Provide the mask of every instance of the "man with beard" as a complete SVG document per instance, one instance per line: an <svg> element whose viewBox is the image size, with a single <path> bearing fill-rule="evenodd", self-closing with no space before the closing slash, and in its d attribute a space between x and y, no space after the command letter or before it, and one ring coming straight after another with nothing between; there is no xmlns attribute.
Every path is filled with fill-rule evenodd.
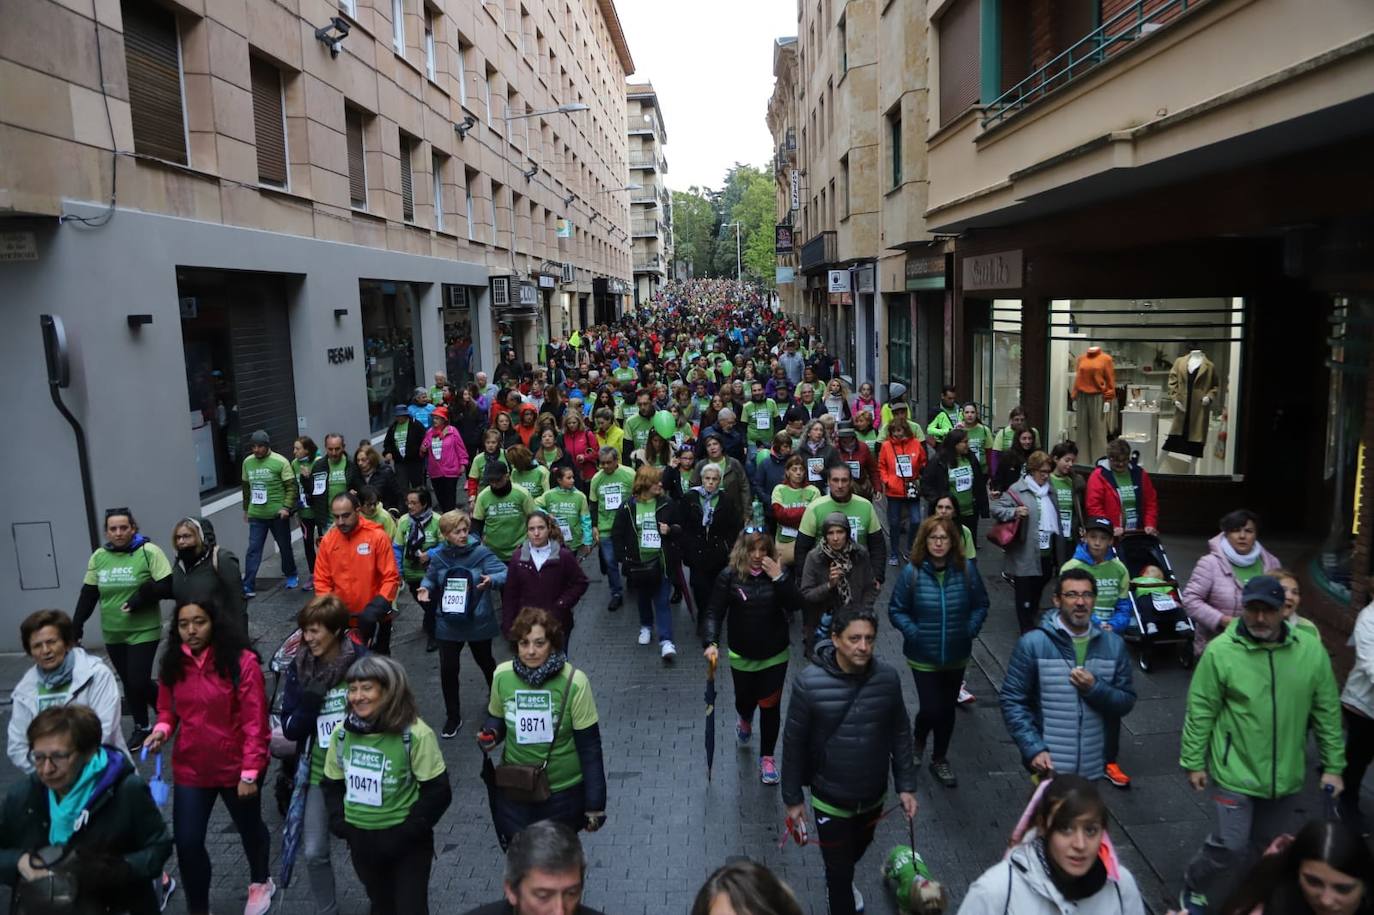
<svg viewBox="0 0 1374 915"><path fill-rule="evenodd" d="M349 491L332 498L329 504L332 527L321 540L318 549L314 574L316 594L335 593L348 610L350 628L356 628L366 642L376 635L373 651L388 654L393 607L399 592L401 581L390 539L379 525L362 517L358 497Z"/></svg>
<svg viewBox="0 0 1374 915"><path fill-rule="evenodd" d="M747 467L758 450L768 448L779 425L780 411L775 401L765 397L764 384L758 380L750 381L750 399L743 404L741 420L745 428L750 461L745 463Z"/></svg>

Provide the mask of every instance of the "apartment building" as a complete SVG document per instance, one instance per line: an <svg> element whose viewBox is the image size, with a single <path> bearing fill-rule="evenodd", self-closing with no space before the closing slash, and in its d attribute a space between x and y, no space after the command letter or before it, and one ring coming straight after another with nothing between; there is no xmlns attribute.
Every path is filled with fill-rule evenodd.
<svg viewBox="0 0 1374 915"><path fill-rule="evenodd" d="M667 183L667 161L663 148L667 143L666 127L657 95L651 83L629 82L626 87L628 152L631 180L627 191L632 207L631 231L635 305L649 301L668 279L672 260L672 198Z"/></svg>
<svg viewBox="0 0 1374 915"><path fill-rule="evenodd" d="M1130 442L1160 488L1161 529L1213 531L1220 511L1243 504L1262 512L1269 527L1308 533L1323 543L1323 590L1359 589L1369 570L1368 544L1352 575L1350 555L1358 450L1368 446L1368 342L1374 315L1374 185L1368 177L1374 106L1374 7L1359 0L1306 3L1299 0L1076 0L1014 4L991 0L931 0L926 9L930 33L927 226L955 236L950 321L960 388L1000 424L1019 402L1050 443L1074 438L1085 463L1097 459L1104 441L1118 435ZM1106 413L1085 408L1077 372L1086 357L1115 367ZM1363 537L1371 527L1366 499Z"/></svg>
<svg viewBox="0 0 1374 915"><path fill-rule="evenodd" d="M39 315L59 318L70 357L70 383L59 393L93 454L88 479L94 509L127 504L163 545L177 517L226 511L220 541L240 549L238 467L253 429L268 429L275 449L289 454L293 436L341 432L351 447L384 431L396 406L440 369L462 382L510 348L533 360L540 342L621 313L632 277L629 212L612 191L628 183L625 77L635 69L612 0L319 0L290 5L263 0L115 0L95 4L26 0L7 5L0 42L0 292L10 330L0 346L12 411L40 459L11 505L13 549L0 550L0 590L10 623L39 606L70 606L80 585L79 559L91 545L73 434L48 397Z"/></svg>

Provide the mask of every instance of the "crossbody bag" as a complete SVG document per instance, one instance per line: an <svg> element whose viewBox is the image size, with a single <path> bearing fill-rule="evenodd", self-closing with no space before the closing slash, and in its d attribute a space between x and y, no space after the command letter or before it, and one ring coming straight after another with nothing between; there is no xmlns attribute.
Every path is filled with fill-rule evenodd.
<svg viewBox="0 0 1374 915"><path fill-rule="evenodd" d="M568 664L568 683L560 705L558 721L544 759L538 764L512 764L504 762L494 767L494 783L508 799L516 803L535 804L548 800L552 793L547 773L547 769L555 748L559 734L566 718L566 707L573 688L573 666Z"/></svg>

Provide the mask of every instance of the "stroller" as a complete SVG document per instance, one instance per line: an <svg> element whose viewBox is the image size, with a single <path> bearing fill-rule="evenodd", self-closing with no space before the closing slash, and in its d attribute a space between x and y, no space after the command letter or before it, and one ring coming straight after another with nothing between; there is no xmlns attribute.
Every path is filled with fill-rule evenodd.
<svg viewBox="0 0 1374 915"><path fill-rule="evenodd" d="M1193 648L1194 626L1182 608L1178 582L1166 552L1156 536L1137 531L1124 533L1116 547L1118 555L1127 568L1131 581L1130 595L1135 623L1134 631L1126 634L1129 641L1135 641L1138 646L1138 665L1143 672L1152 670L1152 654L1156 648L1173 645L1181 667L1190 668L1194 661ZM1156 566L1163 574L1158 578L1143 578L1141 572L1150 566Z"/></svg>

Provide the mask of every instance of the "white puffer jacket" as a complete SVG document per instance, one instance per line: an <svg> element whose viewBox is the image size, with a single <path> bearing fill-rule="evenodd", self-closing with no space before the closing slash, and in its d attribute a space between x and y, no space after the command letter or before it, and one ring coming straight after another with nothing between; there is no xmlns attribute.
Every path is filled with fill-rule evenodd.
<svg viewBox="0 0 1374 915"><path fill-rule="evenodd" d="M129 756L125 739L121 731L121 693L115 675L103 661L80 647L70 648L75 657L72 681L63 699L53 695L54 704L66 704L73 701L91 708L100 720L102 727L102 744L118 748ZM39 678L36 664L26 672L14 690L7 745L8 756L15 766L26 773L34 771L28 759L29 746L27 736L28 726L40 711L38 694Z"/></svg>
<svg viewBox="0 0 1374 915"><path fill-rule="evenodd" d="M1065 899L1053 883L1033 845L1039 837L1032 829L1023 842L1012 849L1004 860L983 873L970 887L957 915L1143 915L1146 911L1137 885L1132 875L1112 856L1108 881L1094 896L1073 902Z"/></svg>
<svg viewBox="0 0 1374 915"><path fill-rule="evenodd" d="M1342 704L1370 718L1374 718L1374 600L1359 613L1350 641L1355 649L1355 661L1341 696Z"/></svg>

